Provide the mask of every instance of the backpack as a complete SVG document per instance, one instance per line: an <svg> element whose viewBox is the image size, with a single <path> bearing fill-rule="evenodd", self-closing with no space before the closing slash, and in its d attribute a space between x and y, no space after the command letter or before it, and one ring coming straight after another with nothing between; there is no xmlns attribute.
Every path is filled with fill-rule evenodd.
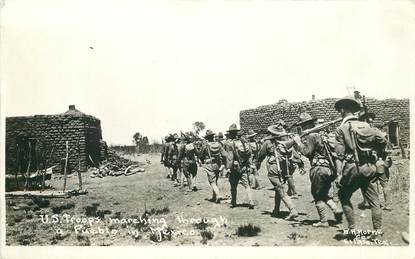
<svg viewBox="0 0 415 259"><path fill-rule="evenodd" d="M177 144L176 143L172 143L170 147L170 149L169 154L171 159L174 160L178 158L178 155L179 151L178 153L179 148Z"/></svg>
<svg viewBox="0 0 415 259"><path fill-rule="evenodd" d="M369 124L365 123L357 123L351 124L350 122L349 126L351 131L354 136L356 148L359 154L362 153L370 153L374 151L378 153L382 153L386 147L387 141L384 134L379 130L370 126Z"/></svg>
<svg viewBox="0 0 415 259"><path fill-rule="evenodd" d="M248 161L251 155L250 145L244 141L242 140L234 140L233 143L234 154L235 154L238 161L239 162L241 163L246 162Z"/></svg>
<svg viewBox="0 0 415 259"><path fill-rule="evenodd" d="M221 154L220 151L222 146L221 145L219 142L208 142L207 145L207 150L210 158L220 159Z"/></svg>

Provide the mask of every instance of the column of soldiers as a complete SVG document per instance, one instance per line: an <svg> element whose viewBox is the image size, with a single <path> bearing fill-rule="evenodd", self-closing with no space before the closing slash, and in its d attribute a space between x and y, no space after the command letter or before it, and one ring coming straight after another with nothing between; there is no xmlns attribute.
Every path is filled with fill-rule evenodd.
<svg viewBox="0 0 415 259"><path fill-rule="evenodd" d="M327 207L332 213L336 223L341 223L344 214L350 230L356 227L351 197L356 190L361 189L364 199L363 203L371 207L373 227L378 233L382 234L382 216L376 182L382 185L385 198L385 208L390 211L387 181L389 176L388 172L391 162L385 151L387 141L384 133L368 124L368 114L359 117L361 106L360 102L350 97L345 97L336 102L334 107L342 117L332 122L320 124L318 119L305 112L299 115L299 121L292 126L300 127L302 131L301 135L287 132L285 122L281 120L267 128L267 136L258 141L257 133L251 130L243 136L235 123L231 125L224 136L220 131L217 135L209 128L202 140L192 133L172 134L165 137L161 161L167 169L167 176L178 186L183 186L185 177L189 191L196 191L196 173L206 173L209 185L212 191L211 202L220 203L225 198L218 186L220 176L228 178L231 192L230 208L237 207L237 188L240 183L247 193L249 210L255 207L252 188L258 190L262 188L257 176L262 164L274 189L274 206L271 216L281 217L281 200L290 211L285 220L293 220L300 215L292 199L298 199L300 195L296 190L293 175L297 168L304 174L304 164L300 156L305 156L310 164L309 176L311 185L310 189L319 218L313 227L329 227ZM333 132L329 132L329 127L340 121L340 126ZM338 195L340 206L334 200L332 194Z"/></svg>

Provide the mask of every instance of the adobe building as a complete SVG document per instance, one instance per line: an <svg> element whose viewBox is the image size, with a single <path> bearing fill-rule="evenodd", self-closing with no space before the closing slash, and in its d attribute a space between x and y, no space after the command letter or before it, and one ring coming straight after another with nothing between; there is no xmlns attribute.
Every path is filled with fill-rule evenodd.
<svg viewBox="0 0 415 259"><path fill-rule="evenodd" d="M11 117L6 117L6 173L26 172L29 166L31 172L44 168L45 158L49 158L48 167L55 165L61 172L66 155L66 143L68 140L69 154L68 165L72 171L80 169L86 171L88 165L92 165L92 161L97 164L106 158L106 145L102 138L101 123L99 119L93 116L85 114L76 109L74 105L70 105L68 111L62 114L52 115L42 115Z"/></svg>
<svg viewBox="0 0 415 259"><path fill-rule="evenodd" d="M311 116L328 121L333 120L340 117L339 113L335 110L334 105L339 98L322 99L299 102L288 102L285 100L281 100L277 103L258 107L257 108L244 110L240 112L240 123L241 129L245 132L250 129L264 133L269 125L277 123L282 118L289 127L298 121L298 115L302 112L308 112ZM409 148L410 138L410 124L409 120L410 116L409 99L391 99L379 100L372 98L366 98L366 104L369 112L375 113L376 117L373 124L387 132L388 139L395 148L401 145L406 148ZM297 132L301 130L297 128L291 128L289 132Z"/></svg>

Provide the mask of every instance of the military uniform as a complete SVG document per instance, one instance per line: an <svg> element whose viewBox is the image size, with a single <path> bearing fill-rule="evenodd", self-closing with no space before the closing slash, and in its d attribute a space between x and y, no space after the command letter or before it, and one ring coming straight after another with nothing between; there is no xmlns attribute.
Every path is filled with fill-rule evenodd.
<svg viewBox="0 0 415 259"><path fill-rule="evenodd" d="M252 161L252 154L249 145L245 140L237 138L237 134L240 133L235 124L232 124L228 130L230 138L225 143L225 148L228 153L228 159L227 168L230 172L229 179L231 190L231 207L237 206L237 188L239 183L246 189L249 201L249 208L253 210L254 205L251 188L249 183L248 174L251 169Z"/></svg>
<svg viewBox="0 0 415 259"><path fill-rule="evenodd" d="M164 166L167 168L167 178L172 178L172 166L171 162L170 153L173 149L172 144L173 146L172 137L173 136L169 136L165 144L163 155L162 157Z"/></svg>
<svg viewBox="0 0 415 259"><path fill-rule="evenodd" d="M342 212L336 205L329 193L332 185L334 173L331 171L335 168L330 168L330 164L326 150L324 146L325 144L330 153L332 151L330 146L327 142L326 145L322 136L318 133L311 133L304 138L302 143L299 147L300 152L309 159L311 166L309 174L311 185L311 191L317 211L320 217L320 222L312 225L318 227L322 226L324 227L328 226L327 219L326 205L331 209L334 214L336 220L339 224L342 216Z"/></svg>
<svg viewBox="0 0 415 259"><path fill-rule="evenodd" d="M279 150L279 154L280 152L282 158L281 163L281 167L284 180L288 182L288 187L287 194L293 198L296 199L299 195L296 190L295 185L294 179L293 175L296 169L296 166L303 167L303 163L299 155L295 150L294 148L287 148L283 146L280 146Z"/></svg>
<svg viewBox="0 0 415 259"><path fill-rule="evenodd" d="M210 130L207 130L205 138L209 140L202 146L200 155L200 159L203 164L201 171L207 173L208 181L212 189L212 198L209 200L219 203L222 198L217 184L220 172L225 165L227 161L227 154L219 142L214 141L213 137L214 133Z"/></svg>
<svg viewBox="0 0 415 259"><path fill-rule="evenodd" d="M278 143L274 138L267 138L263 143L258 154L258 162L265 160L269 180L273 184L275 192L275 198L274 209L271 216L278 216L280 213L280 205L282 200L291 213L286 219L292 219L298 216L298 213L293 204L290 197L286 194L284 188L285 182L283 178L282 166L286 165L281 161L283 161L280 154L281 150L288 147L283 143ZM279 125L272 125L267 129L276 137L280 134L285 134L285 130Z"/></svg>
<svg viewBox="0 0 415 259"><path fill-rule="evenodd" d="M178 140L178 136L179 135L175 134L173 141L170 143L168 151L168 158L169 162L168 163L172 171L172 175L171 179L172 181L176 181L176 183L178 183L180 179L178 177L178 171L180 168L180 162L178 154L179 146Z"/></svg>
<svg viewBox="0 0 415 259"><path fill-rule="evenodd" d="M374 181L376 176L376 159L370 154L356 148L356 141L353 141L355 134L352 135L351 131L370 129L369 123L359 121L352 113L359 111L360 105L357 101L351 98L343 98L336 102L335 108L342 113L343 120L340 126L336 131L335 146L334 145L337 172L340 178L336 180L339 186L338 196L341 203L350 229L355 229L355 223L353 207L351 203L351 197L356 190L360 188L365 199L371 208L373 228L376 230L381 230L382 224L382 214L380 208L379 199ZM354 153L355 149L358 155L359 159L358 165ZM380 136L375 137L382 141L387 142Z"/></svg>
<svg viewBox="0 0 415 259"><path fill-rule="evenodd" d="M392 162L389 156L388 158L386 153L382 153L379 157L378 161L376 163L376 173L378 177L377 182L376 180L378 194L381 195L380 190L381 185L383 194L384 200L383 210L393 210L390 206L390 195L389 176L390 173L388 169L392 166ZM375 113L365 113L359 117L359 120L368 122L370 126L374 127L373 126L373 122L376 117ZM365 209L366 205L366 201L363 197L363 202L358 205L359 209ZM386 134L379 129L379 134L384 136L386 140Z"/></svg>
<svg viewBox="0 0 415 259"><path fill-rule="evenodd" d="M197 163L197 151L194 145L190 140L188 137L186 140L186 144L182 145L179 150L179 156L182 162L182 167L183 173L187 180L187 183L190 190L196 191L197 189L195 183L198 168Z"/></svg>
<svg viewBox="0 0 415 259"><path fill-rule="evenodd" d="M253 189L259 189L262 187L261 186L258 179L259 175L259 170L261 165L262 164L258 162L258 153L260 148L260 144L253 138L258 134L253 131L253 130L249 130L247 136L246 136L249 142L249 146L252 154L252 163L250 167L250 171L249 175L250 185Z"/></svg>
<svg viewBox="0 0 415 259"><path fill-rule="evenodd" d="M225 147L225 144L226 140L224 138L224 134L222 132L218 132L218 134L216 136L216 141L220 143L222 147L226 148ZM226 172L226 167L223 167L223 168L220 173L220 177L221 177L225 178L226 176L227 170Z"/></svg>

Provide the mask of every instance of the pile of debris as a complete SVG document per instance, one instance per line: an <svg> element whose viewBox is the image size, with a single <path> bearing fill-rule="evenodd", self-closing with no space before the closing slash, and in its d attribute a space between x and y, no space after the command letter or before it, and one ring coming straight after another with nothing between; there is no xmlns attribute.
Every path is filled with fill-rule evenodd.
<svg viewBox="0 0 415 259"><path fill-rule="evenodd" d="M144 167L143 169L144 164L141 164L122 157L117 154L112 150L108 150L108 155L107 160L102 161L98 168L90 168L89 170L91 173L91 177L100 177L100 178L108 176L119 176L124 175L126 176L145 171Z"/></svg>

